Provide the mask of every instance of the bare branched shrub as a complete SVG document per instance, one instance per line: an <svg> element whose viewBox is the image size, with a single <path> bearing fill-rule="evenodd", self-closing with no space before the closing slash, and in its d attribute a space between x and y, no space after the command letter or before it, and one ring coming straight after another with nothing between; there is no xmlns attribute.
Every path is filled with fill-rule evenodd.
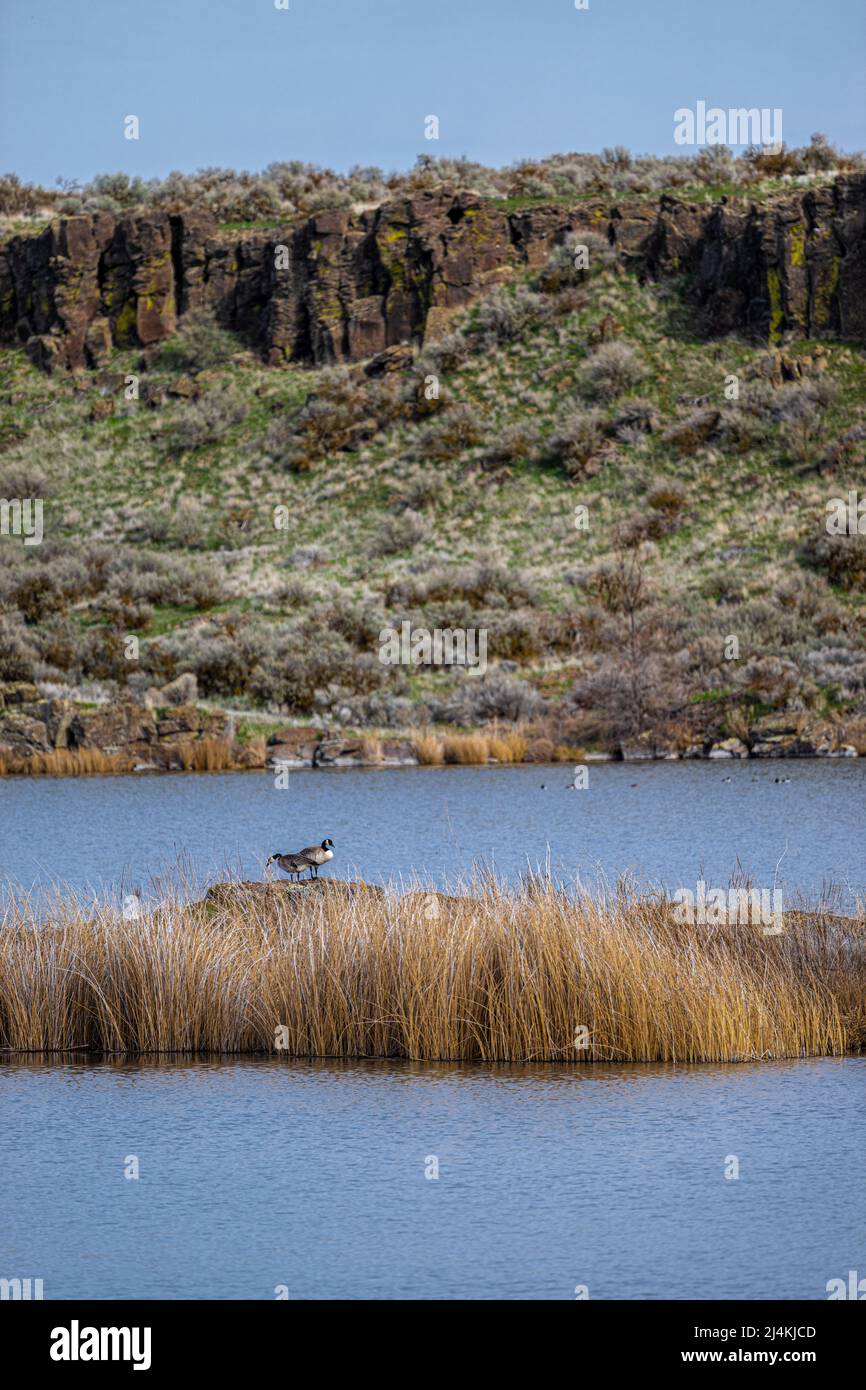
<svg viewBox="0 0 866 1390"><path fill-rule="evenodd" d="M371 554L375 556L391 556L410 549L429 538L430 526L423 516L408 508L397 515L385 517L379 524L371 546Z"/></svg>
<svg viewBox="0 0 866 1390"><path fill-rule="evenodd" d="M229 390L213 390L197 400L187 402L175 408L173 416L165 422L159 436L160 445L172 451L194 449L219 441L232 428L243 421L247 414L248 406L239 393Z"/></svg>
<svg viewBox="0 0 866 1390"><path fill-rule="evenodd" d="M552 433L547 439L545 447L548 455L562 466L568 477L578 480L594 476L602 466L607 424L605 414L599 409L586 410L571 405L559 418Z"/></svg>
<svg viewBox="0 0 866 1390"><path fill-rule="evenodd" d="M437 722L450 723L469 727L498 720L517 723L536 717L544 705L535 690L525 681L508 673L494 669L479 677L463 673L457 678L454 688L444 696L427 700L427 705L432 719Z"/></svg>
<svg viewBox="0 0 866 1390"><path fill-rule="evenodd" d="M534 457L539 451L541 434L539 426L533 419L525 419L506 426L503 430L496 435L488 449L488 456L493 460L508 463L518 462Z"/></svg>
<svg viewBox="0 0 866 1390"><path fill-rule="evenodd" d="M557 295L566 290L578 288L591 278L617 265L616 251L605 238L592 231L568 233L564 241L554 248L546 264L535 278L534 286L544 294Z"/></svg>
<svg viewBox="0 0 866 1390"><path fill-rule="evenodd" d="M180 318L177 333L161 345L155 363L157 368L164 371L184 372L205 370L226 365L243 346L239 339L232 333L223 328L209 310L202 308L191 310Z"/></svg>
<svg viewBox="0 0 866 1390"><path fill-rule="evenodd" d="M629 344L619 341L611 341L599 345L584 362L582 373L582 386L592 398L608 401L635 389L646 376L646 372L635 351Z"/></svg>
<svg viewBox="0 0 866 1390"><path fill-rule="evenodd" d="M843 590L866 592L866 536L858 534L848 534L832 535L822 528L806 541L802 549L803 558L816 569L825 574L830 582Z"/></svg>
<svg viewBox="0 0 866 1390"><path fill-rule="evenodd" d="M652 402L639 398L632 398L621 402L617 408L612 425L614 437L621 442L630 443L639 442L642 437L657 431L659 424L659 414Z"/></svg>
<svg viewBox="0 0 866 1390"><path fill-rule="evenodd" d="M682 455L693 455L713 437L721 418L721 412L716 408L697 407L684 412L663 432L662 439L664 443L670 445Z"/></svg>
<svg viewBox="0 0 866 1390"><path fill-rule="evenodd" d="M470 331L491 346L501 345L523 336L529 328L544 321L549 312L549 306L544 297L523 286L519 286L514 290L498 287L480 301L475 311Z"/></svg>
<svg viewBox="0 0 866 1390"><path fill-rule="evenodd" d="M464 451L481 443L484 439L485 419L476 407L468 403L460 403L439 413L436 418L420 430L412 446L412 455L420 460L439 462L448 462L460 456Z"/></svg>
<svg viewBox="0 0 866 1390"><path fill-rule="evenodd" d="M29 681L35 679L39 661L39 654L29 637L23 621L17 614L0 614L0 679L8 681Z"/></svg>

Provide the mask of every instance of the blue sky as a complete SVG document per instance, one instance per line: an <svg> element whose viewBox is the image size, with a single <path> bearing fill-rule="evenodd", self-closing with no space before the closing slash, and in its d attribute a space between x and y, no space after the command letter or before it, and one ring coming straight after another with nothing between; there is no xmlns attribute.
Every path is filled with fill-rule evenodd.
<svg viewBox="0 0 866 1390"><path fill-rule="evenodd" d="M786 144L803 144L816 129L847 150L866 147L866 5L860 0L589 0L589 11L576 11L573 0L289 0L289 11L277 10L270 0L0 0L0 169L51 185L59 174L80 179L119 169L150 176L214 165L259 169L274 159L298 158L342 170L355 163L407 169L421 152L467 156L494 165L571 150L594 151L620 143L636 152L675 153L673 111L703 99L710 105L782 108ZM123 139L123 119L131 113L140 117L140 140ZM434 113L440 120L440 140L424 140L424 117Z"/></svg>

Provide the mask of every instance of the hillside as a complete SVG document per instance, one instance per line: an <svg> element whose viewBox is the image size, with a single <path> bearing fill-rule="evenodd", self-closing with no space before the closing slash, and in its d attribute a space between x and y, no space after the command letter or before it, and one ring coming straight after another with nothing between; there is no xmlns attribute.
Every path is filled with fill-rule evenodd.
<svg viewBox="0 0 866 1390"><path fill-rule="evenodd" d="M210 714L185 732L225 737L227 709L254 765L266 756L261 739L291 722L382 737L423 726L435 731L520 728L522 737L496 755L576 759L581 749L619 753L866 752L866 535L828 532L828 502L866 494L866 175L811 176L805 189L765 183L689 199L526 196L519 206L477 190L443 185L369 209L316 211L281 229L218 227L208 211L78 211L6 243L0 302L0 498L44 500L44 541L27 547L15 534L0 539L0 681L39 684L8 693L0 719L0 749L9 764L50 749L139 746L178 736L170 717L96 734L95 715L123 695L161 709L160 687L189 672ZM410 627L486 631L487 674L382 662L381 631ZM423 758L443 754L431 738L415 743ZM290 248L285 275L274 267L278 247Z"/></svg>

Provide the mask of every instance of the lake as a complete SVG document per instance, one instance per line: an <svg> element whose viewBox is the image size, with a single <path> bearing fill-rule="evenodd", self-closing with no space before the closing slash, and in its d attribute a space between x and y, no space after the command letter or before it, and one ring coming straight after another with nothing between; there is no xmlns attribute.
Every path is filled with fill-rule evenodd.
<svg viewBox="0 0 866 1390"><path fill-rule="evenodd" d="M759 886L781 885L790 901L799 892L816 899L829 883L841 890L840 909L854 910L854 895L866 887L866 759L766 762L614 764L590 766L588 788L569 791L572 769L562 766L466 767L291 772L285 789L268 773L187 774L109 778L0 780L0 877L29 886L58 880L80 889L141 889L147 898L149 877L169 869L183 853L200 880L234 874L260 878L267 855L333 838L337 856L326 872L378 882L417 874L445 887L471 872L473 862L485 862L510 879L547 860L564 878L633 875L639 881L693 887L699 877L714 886L725 886L738 860Z"/></svg>
<svg viewBox="0 0 866 1390"><path fill-rule="evenodd" d="M42 1278L45 1298L273 1299L283 1285L292 1299L571 1299L582 1285L594 1299L824 1299L828 1280L866 1269L866 1057L718 1066L485 1066L257 1059L179 1062L63 1059L52 1064L10 1057L0 1061L0 1277ZM374 881L419 875L447 885L483 861L511 879L546 859L565 878L632 875L640 882L724 885L737 862L760 883L815 898L836 884L838 905L849 911L865 884L866 760L836 763L592 765L586 791L568 791L569 767L294 771L285 790L269 774L0 781L0 876L42 889L57 880L110 895L148 884L183 854L200 882L232 870L257 877L268 854L332 836L338 849L330 872Z"/></svg>
<svg viewBox="0 0 866 1390"><path fill-rule="evenodd" d="M572 1299L583 1284L591 1299L826 1298L826 1281L866 1267L866 1058L755 1065L494 1068L415 1064L248 1061L167 1065L1 1065L0 1276L43 1278L45 1298L272 1299L281 1284L292 1299ZM138 1179L123 1176L132 1156L138 1159Z"/></svg>

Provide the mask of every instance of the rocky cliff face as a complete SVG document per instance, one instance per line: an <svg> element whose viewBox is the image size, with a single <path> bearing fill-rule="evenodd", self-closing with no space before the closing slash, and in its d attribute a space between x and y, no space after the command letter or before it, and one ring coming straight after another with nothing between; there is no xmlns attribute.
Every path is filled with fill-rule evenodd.
<svg viewBox="0 0 866 1390"><path fill-rule="evenodd" d="M617 247L625 265L644 276L688 275L691 294L709 333L741 332L772 343L788 332L866 342L866 176L842 176L831 186L778 197L762 205L706 208L663 197L660 204L541 206L511 213L470 193L444 188L362 212L330 211L293 226L238 237L220 233L208 216L196 212L82 216L59 219L37 237L16 237L0 250L0 340L24 344L33 360L49 370L101 365L113 347L148 346L172 335L182 314L205 306L277 366L293 361L320 364L360 360L396 343L440 335L451 312L522 268L538 266L566 233L593 230Z"/></svg>

